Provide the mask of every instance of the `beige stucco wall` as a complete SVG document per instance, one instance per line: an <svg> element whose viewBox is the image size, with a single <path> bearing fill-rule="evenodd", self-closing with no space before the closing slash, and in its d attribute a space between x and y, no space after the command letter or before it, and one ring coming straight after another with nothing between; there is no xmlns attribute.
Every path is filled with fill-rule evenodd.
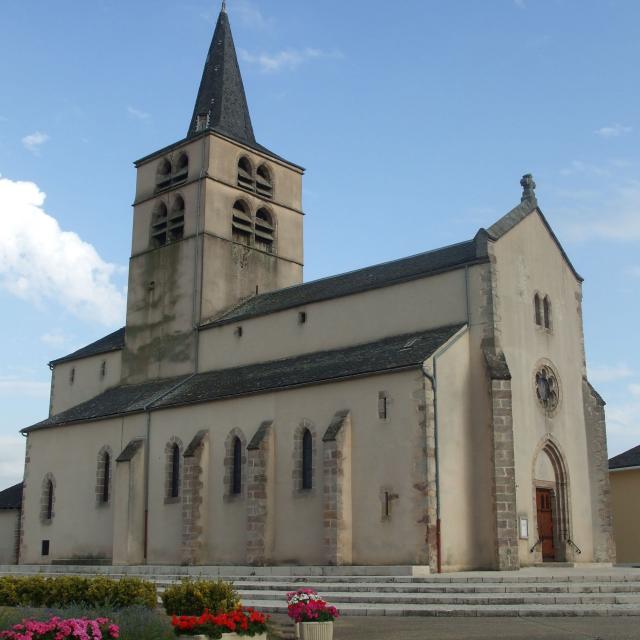
<svg viewBox="0 0 640 640"><path fill-rule="evenodd" d="M121 351L116 351L108 353L59 364L53 367L51 385L51 413L56 414L90 399L98 395L104 391L120 383L121 373ZM75 369L74 379L71 383L71 369ZM105 365L105 373L104 378L101 374L103 362Z"/></svg>
<svg viewBox="0 0 640 640"><path fill-rule="evenodd" d="M472 340L470 332L465 332L461 338L436 361L439 442L442 562L444 572L492 567L494 554L492 515L492 483L490 463L491 456L488 426L489 417L486 393L474 394L474 388L484 389L486 377L484 364L471 349Z"/></svg>
<svg viewBox="0 0 640 640"><path fill-rule="evenodd" d="M39 431L30 434L28 438L29 462L26 467L24 499L24 526L21 562L30 563L49 562L54 559L67 559L91 557L110 558L112 553L114 484L112 479L112 495L109 505L98 505L96 495L98 454L103 446L109 446L113 452L112 469L116 466L115 459L130 440L145 435L145 416L132 416L125 420L117 419ZM50 523L42 523L40 514L43 481L47 473L51 473L55 481L54 516ZM40 554L42 540L51 540L50 557L42 558Z"/></svg>
<svg viewBox="0 0 640 640"><path fill-rule="evenodd" d="M523 565L533 561L529 549L537 539L534 484L533 479L536 450L546 437L550 436L556 441L568 467L570 512L570 536L583 552L575 561L591 561L593 557L593 538L587 443L583 411L582 378L585 373L581 308L581 286L561 254L538 214L534 213L526 218L495 243L497 282L496 301L498 338L504 350L512 375L514 442L518 514L529 518L529 539L520 541L520 560ZM545 360L549 361L559 376L561 391L561 400L556 412L551 417L543 411L536 398L534 380L537 367ZM550 296L552 304L552 331L545 331L535 325L533 301L536 291Z"/></svg>
<svg viewBox="0 0 640 640"><path fill-rule="evenodd" d="M638 505L638 496L640 492L640 469L610 471L610 475L614 536L617 552L617 562L622 563L640 563L640 509Z"/></svg>
<svg viewBox="0 0 640 640"><path fill-rule="evenodd" d="M344 297L319 302L240 322L203 330L200 334L200 370L209 370L331 349L360 344L390 336L466 322L465 281L465 269L460 269L434 276ZM307 313L306 323L300 324L297 317L300 310ZM243 328L242 337L238 338L235 331L240 324Z"/></svg>
<svg viewBox="0 0 640 640"><path fill-rule="evenodd" d="M20 514L19 510L10 510L0 510L0 565L5 564L14 564L16 561L16 537Z"/></svg>
<svg viewBox="0 0 640 640"><path fill-rule="evenodd" d="M276 447L275 544L272 555L274 562L322 563L322 437L336 411L347 408L352 412L353 468L353 562L357 564L412 564L425 562L425 525L416 509L420 502L418 485L426 463L406 464L424 449L424 434L417 420L419 403L424 402L422 374L417 370L276 393L266 394L153 413L151 420L149 526L149 562L161 564L179 564L181 560L181 505L165 504L165 447L171 436L179 436L185 447L200 429L210 430L210 498L207 510L209 535L206 563L244 562L246 538L246 498L224 499L224 445L230 431L239 428L248 442L263 420L274 419ZM40 540L51 539L51 559L112 555L112 507L96 507L96 456L101 447L108 444L117 456L130 439L145 435L145 417L140 416L35 432L30 435L30 461L25 502L26 528L22 562L40 562ZM315 470L313 491L304 495L296 491L292 477L294 432L303 419L312 425L315 433ZM42 524L39 517L42 478L49 471L57 481L53 523ZM382 488L397 492L390 521L382 519ZM378 393L384 389L390 398L390 414L387 421L377 419Z"/></svg>

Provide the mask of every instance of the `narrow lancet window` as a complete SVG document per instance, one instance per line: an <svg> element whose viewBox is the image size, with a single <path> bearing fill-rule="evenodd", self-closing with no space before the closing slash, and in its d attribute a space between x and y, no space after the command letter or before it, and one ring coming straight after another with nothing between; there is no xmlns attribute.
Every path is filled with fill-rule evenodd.
<svg viewBox="0 0 640 640"><path fill-rule="evenodd" d="M101 500L103 504L107 504L110 499L110 489L111 467L111 459L109 453L105 451L103 458L103 471Z"/></svg>
<svg viewBox="0 0 640 640"><path fill-rule="evenodd" d="M551 302L549 297L545 296L543 303L544 325L545 329L551 329L552 324L551 311Z"/></svg>
<svg viewBox="0 0 640 640"><path fill-rule="evenodd" d="M233 459L232 480L231 493L234 495L238 495L242 493L242 443L239 437L236 436L233 441Z"/></svg>
<svg viewBox="0 0 640 640"><path fill-rule="evenodd" d="M177 444L173 444L171 454L171 472L170 495L171 498L178 498L180 494L180 448Z"/></svg>
<svg viewBox="0 0 640 640"><path fill-rule="evenodd" d="M46 515L45 513L46 520L52 520L53 516L54 490L54 486L52 480L47 481L46 498Z"/></svg>
<svg viewBox="0 0 640 640"><path fill-rule="evenodd" d="M537 292L534 297L534 316L535 322L537 326L542 326L542 308L540 296Z"/></svg>
<svg viewBox="0 0 640 640"><path fill-rule="evenodd" d="M313 442L312 435L309 429L304 430L302 442L302 490L309 490L313 488Z"/></svg>

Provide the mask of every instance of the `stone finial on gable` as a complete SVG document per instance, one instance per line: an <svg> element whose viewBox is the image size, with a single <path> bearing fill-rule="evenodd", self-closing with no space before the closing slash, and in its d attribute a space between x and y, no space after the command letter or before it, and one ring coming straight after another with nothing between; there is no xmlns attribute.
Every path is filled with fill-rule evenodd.
<svg viewBox="0 0 640 640"><path fill-rule="evenodd" d="M536 188L536 184L533 178L532 174L525 174L521 179L520 183L523 188L522 202L527 200L534 201L536 200L535 190Z"/></svg>

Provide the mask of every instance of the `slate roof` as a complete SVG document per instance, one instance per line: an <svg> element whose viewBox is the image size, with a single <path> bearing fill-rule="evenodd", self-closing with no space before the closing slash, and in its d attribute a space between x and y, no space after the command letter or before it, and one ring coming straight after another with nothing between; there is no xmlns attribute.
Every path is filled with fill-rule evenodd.
<svg viewBox="0 0 640 640"><path fill-rule="evenodd" d="M147 408L155 410L217 400L251 394L268 392L417 367L461 329L463 325L456 325L391 337L369 343L336 350L318 352L280 360L208 372L136 385L126 385L113 388L91 400L25 429L23 433L68 424L93 421L143 411Z"/></svg>
<svg viewBox="0 0 640 640"><path fill-rule="evenodd" d="M622 469L630 467L640 467L640 445L639 445L631 449L616 456L612 457L609 461L609 470L618 469Z"/></svg>
<svg viewBox="0 0 640 640"><path fill-rule="evenodd" d="M208 54L187 137L191 137L197 134L197 119L199 114L208 114L207 128L218 129L249 145L256 143L232 34L227 13L223 8L218 19Z"/></svg>
<svg viewBox="0 0 640 640"><path fill-rule="evenodd" d="M0 492L0 510L20 510L22 503L23 483L19 483Z"/></svg>
<svg viewBox="0 0 640 640"><path fill-rule="evenodd" d="M318 280L258 295L250 298L206 324L202 328L218 326L272 313L321 301L350 295L392 285L444 271L488 260L477 235L475 239L397 260Z"/></svg>
<svg viewBox="0 0 640 640"><path fill-rule="evenodd" d="M68 355L52 361L49 365L55 365L70 361L123 349L125 337L125 329L124 327L74 352Z"/></svg>

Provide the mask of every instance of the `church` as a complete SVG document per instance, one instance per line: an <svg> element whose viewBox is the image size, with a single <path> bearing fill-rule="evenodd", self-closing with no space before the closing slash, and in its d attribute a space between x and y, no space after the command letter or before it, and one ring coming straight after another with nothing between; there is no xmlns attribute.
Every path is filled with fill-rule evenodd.
<svg viewBox="0 0 640 640"><path fill-rule="evenodd" d="M516 206L497 221L457 244L320 280L303 282L302 168L256 142L228 18L222 6L186 137L137 161L126 327L52 363L50 416L22 431L27 440L19 540L19 562L25 564L374 566L406 565L433 572L478 569L512 570L543 562L610 563L615 557L611 521L604 402L587 380L582 317L582 281L538 205L532 175L523 176Z"/></svg>

